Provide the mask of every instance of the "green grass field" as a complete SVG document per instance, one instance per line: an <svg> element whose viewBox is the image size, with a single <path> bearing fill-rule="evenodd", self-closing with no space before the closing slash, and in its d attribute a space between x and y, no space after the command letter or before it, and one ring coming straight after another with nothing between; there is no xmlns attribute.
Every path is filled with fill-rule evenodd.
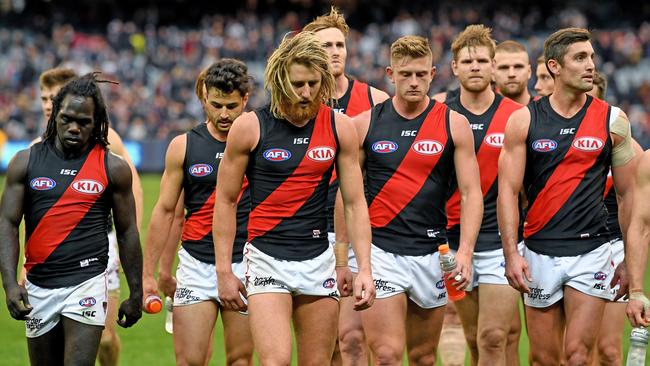
<svg viewBox="0 0 650 366"><path fill-rule="evenodd" d="M142 319L133 328L127 329L118 328L122 343L121 365L174 365L174 358L172 336L164 332L164 313L156 315L144 314ZM3 302L0 307L0 365L28 365L28 360L23 322L12 320ZM144 223L141 237L145 239L150 214L158 195L160 175L145 175L142 177L144 194ZM214 343L214 351L210 365L225 365L223 346L223 334L220 322L218 322ZM520 342L520 356L522 365L527 365L528 341L524 328ZM129 293L123 278L122 281L122 296L126 297ZM627 325L624 343L624 352L627 352L627 336L631 330ZM0 177L0 187L4 187L4 177ZM650 278L646 275L646 287L650 282Z"/></svg>

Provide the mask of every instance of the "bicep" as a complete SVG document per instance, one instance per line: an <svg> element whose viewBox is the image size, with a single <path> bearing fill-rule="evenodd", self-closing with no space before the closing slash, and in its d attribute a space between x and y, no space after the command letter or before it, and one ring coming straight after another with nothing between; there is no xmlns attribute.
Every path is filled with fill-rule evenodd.
<svg viewBox="0 0 650 366"><path fill-rule="evenodd" d="M27 150L19 153L13 158L9 164L7 172L5 186L0 205L0 216L8 220L13 224L18 226L22 218L23 210L23 202L25 195L25 181L27 174L27 164L29 157Z"/></svg>
<svg viewBox="0 0 650 366"><path fill-rule="evenodd" d="M504 134L504 142L500 154L498 162L498 172L500 185L504 183L512 186L515 191L519 192L524 175L526 160L526 142L528 121L526 121L525 116L518 116L522 113L519 110L512 115L508 122Z"/></svg>
<svg viewBox="0 0 650 366"><path fill-rule="evenodd" d="M474 147L474 138L466 119L462 118L454 119L450 122L452 141L454 145L454 162L459 188L462 190L478 180L479 175L477 162Z"/></svg>
<svg viewBox="0 0 650 366"><path fill-rule="evenodd" d="M352 125L350 119L342 118L337 123L337 132L339 139L339 151L336 162L341 190L342 195L344 202L348 202L353 197L362 192L362 185L356 183L361 181L361 176L359 164L359 141L356 130ZM361 191L359 188L361 185Z"/></svg>

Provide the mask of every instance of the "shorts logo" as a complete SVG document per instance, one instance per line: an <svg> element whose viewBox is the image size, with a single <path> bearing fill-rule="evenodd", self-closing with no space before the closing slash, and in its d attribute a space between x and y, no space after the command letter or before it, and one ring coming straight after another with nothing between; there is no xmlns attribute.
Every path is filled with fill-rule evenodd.
<svg viewBox="0 0 650 366"><path fill-rule="evenodd" d="M203 177L209 175L213 172L213 168L212 166L208 164L201 163L199 164L195 164L189 167L189 174L195 177Z"/></svg>
<svg viewBox="0 0 650 366"><path fill-rule="evenodd" d="M30 330L38 330L44 327L45 323L44 324L43 319L37 318L31 318L25 320L25 324L27 329Z"/></svg>
<svg viewBox="0 0 650 366"><path fill-rule="evenodd" d="M332 160L335 156L335 151L333 148L325 146L318 146L308 150L306 155L310 160L318 162L326 162Z"/></svg>
<svg viewBox="0 0 650 366"><path fill-rule="evenodd" d="M277 148L270 148L272 149L268 149L263 152L263 157L267 160L273 162L280 162L288 160L291 158L291 154L288 150Z"/></svg>
<svg viewBox="0 0 650 366"><path fill-rule="evenodd" d="M443 151L444 147L440 142L433 140L420 140L414 142L411 147L414 152L424 155L435 155L439 154Z"/></svg>
<svg viewBox="0 0 650 366"><path fill-rule="evenodd" d="M538 139L540 140L535 140L532 144L533 151L534 150L540 152L548 152L552 151L556 149L558 145L556 141L549 139Z"/></svg>
<svg viewBox="0 0 650 366"><path fill-rule="evenodd" d="M333 278L329 278L323 282L323 287L327 289L331 289L335 287L336 285L336 280Z"/></svg>
<svg viewBox="0 0 650 366"><path fill-rule="evenodd" d="M545 294L545 289L541 288L530 287L531 293L527 297L531 300L539 299L537 300L546 300L550 299L551 295L552 294L546 293Z"/></svg>
<svg viewBox="0 0 650 366"><path fill-rule="evenodd" d="M486 144L492 147L500 148L503 146L504 138L504 133L493 133L486 136L485 135L484 141Z"/></svg>
<svg viewBox="0 0 650 366"><path fill-rule="evenodd" d="M198 301L201 299L197 296L193 296L193 290L186 288L178 288L177 286L177 288L174 295L175 300L179 300L179 302L191 302Z"/></svg>
<svg viewBox="0 0 650 366"><path fill-rule="evenodd" d="M604 283L596 283L593 287L594 289L599 290L606 290L606 287Z"/></svg>
<svg viewBox="0 0 650 366"><path fill-rule="evenodd" d="M94 180L88 179L82 179L73 182L71 186L76 191L80 193L93 195L102 193L104 190L104 186L100 183Z"/></svg>
<svg viewBox="0 0 650 366"><path fill-rule="evenodd" d="M381 140L383 141L378 141L372 144L372 150L377 153L384 154L395 152L398 148L398 144L394 142L386 140Z"/></svg>
<svg viewBox="0 0 650 366"><path fill-rule="evenodd" d="M33 179L32 179L30 183L30 187L35 190L43 191L52 189L56 186L56 182L52 179L47 177L38 177Z"/></svg>
<svg viewBox="0 0 650 366"><path fill-rule="evenodd" d="M573 141L572 146L577 149L584 152L593 152L601 150L603 148L604 144L602 140L598 138L589 136L585 136L577 139Z"/></svg>
<svg viewBox="0 0 650 366"><path fill-rule="evenodd" d="M276 285L276 281L273 277L269 276L267 277L255 277L253 281L253 285L256 286L265 286Z"/></svg>
<svg viewBox="0 0 650 366"><path fill-rule="evenodd" d="M83 307L91 307L95 305L96 303L96 299L93 297L88 297L84 298L79 301L79 305Z"/></svg>
<svg viewBox="0 0 650 366"><path fill-rule="evenodd" d="M436 288L439 289L444 289L445 287L445 285L444 280L440 280L436 282Z"/></svg>
<svg viewBox="0 0 650 366"><path fill-rule="evenodd" d="M506 266L506 262L504 261L503 260L500 264L501 267L505 268Z"/></svg>
<svg viewBox="0 0 650 366"><path fill-rule="evenodd" d="M599 280L597 281L602 281L606 279L607 277L607 276L604 272L600 271L599 271L594 274L594 279Z"/></svg>
<svg viewBox="0 0 650 366"><path fill-rule="evenodd" d="M374 279L375 286L377 291L392 292L390 293L396 292L396 288L392 286L389 286L389 282L381 279Z"/></svg>

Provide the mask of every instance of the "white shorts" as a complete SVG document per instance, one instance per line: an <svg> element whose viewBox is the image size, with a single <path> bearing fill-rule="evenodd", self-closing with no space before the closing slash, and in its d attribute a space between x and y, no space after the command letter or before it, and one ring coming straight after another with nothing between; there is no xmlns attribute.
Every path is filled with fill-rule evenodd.
<svg viewBox="0 0 650 366"><path fill-rule="evenodd" d="M356 273L358 273L358 267L355 255L353 248L351 244L349 244L348 257L348 266L351 272ZM328 239L330 246L334 246L336 241L335 238L335 233L331 232L328 232Z"/></svg>
<svg viewBox="0 0 650 366"><path fill-rule="evenodd" d="M29 301L33 309L29 315L29 319L25 322L27 338L33 338L38 337L48 332L58 324L61 316L86 324L104 327L106 318L107 294L107 287L106 274L103 273L74 286L50 289L40 287L26 280L26 286Z"/></svg>
<svg viewBox="0 0 650 366"><path fill-rule="evenodd" d="M387 252L372 244L371 251L371 261L373 277L376 289L376 298L381 299L404 293L419 307L427 309L447 305L447 293L441 271L438 252L422 256L407 256Z"/></svg>
<svg viewBox="0 0 650 366"><path fill-rule="evenodd" d="M120 285L119 268L120 263L118 254L116 233L114 229L108 233L109 249L108 253L109 255L107 266L107 275L108 291L115 293L119 296Z"/></svg>
<svg viewBox="0 0 650 366"><path fill-rule="evenodd" d="M608 242L587 253L576 256L554 257L536 253L526 247L524 257L528 263L529 268L533 281L528 285L532 293L524 295L524 301L527 306L542 308L548 307L562 299L564 286L569 286L582 293L595 297L612 300L608 278L613 271L611 246Z"/></svg>
<svg viewBox="0 0 650 366"><path fill-rule="evenodd" d="M472 262L472 281L467 290L468 292L482 284L509 285L507 278L505 276L505 259L502 248L493 250L478 252L474 252ZM518 253L522 254L524 249L524 245L523 241L517 244Z"/></svg>
<svg viewBox="0 0 650 366"><path fill-rule="evenodd" d="M249 296L259 293L288 293L294 296L301 295L332 297L338 299L339 295L336 280L334 249L330 246L321 254L315 258L301 261L292 261L275 258L264 253L250 243L245 244L244 255L246 266L246 288Z"/></svg>
<svg viewBox="0 0 650 366"><path fill-rule="evenodd" d="M173 306L181 306L190 305L206 301L219 301L218 296L218 289L216 271L216 265L203 262L193 257L182 247L178 252L179 262L176 273L177 286L174 298ZM231 264L233 272L238 279L244 283L245 265L241 262Z"/></svg>
<svg viewBox="0 0 650 366"><path fill-rule="evenodd" d="M612 253L613 270L610 275L605 282L610 283L615 271L619 264L623 262L624 258L624 244L622 239L619 238L614 240L610 241ZM620 285L617 285L611 288L611 292L612 300L616 297ZM621 298L616 302L629 302L625 299Z"/></svg>

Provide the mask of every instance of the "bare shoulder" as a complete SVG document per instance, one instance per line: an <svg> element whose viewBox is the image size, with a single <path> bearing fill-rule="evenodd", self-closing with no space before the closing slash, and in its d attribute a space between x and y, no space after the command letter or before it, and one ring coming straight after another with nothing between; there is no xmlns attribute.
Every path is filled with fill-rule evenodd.
<svg viewBox="0 0 650 366"><path fill-rule="evenodd" d="M246 112L235 119L228 134L228 145L232 146L236 146L239 148L245 148L251 151L255 148L259 139L260 131L260 122L256 113L252 111L250 112Z"/></svg>
<svg viewBox="0 0 650 366"><path fill-rule="evenodd" d="M127 161L123 157L116 154L111 151L107 147L107 169L111 179L113 182L119 185L128 184L128 187L131 187L131 169Z"/></svg>
<svg viewBox="0 0 650 366"><path fill-rule="evenodd" d="M432 99L433 99L441 103L443 103L445 102L447 93L445 92L441 92L433 95Z"/></svg>
<svg viewBox="0 0 650 366"><path fill-rule="evenodd" d="M389 94L384 91L378 89L374 87L370 87L371 94L372 100L375 105L383 102L388 99L389 99Z"/></svg>
<svg viewBox="0 0 650 366"><path fill-rule="evenodd" d="M7 177L8 181L22 181L23 178L26 177L29 160L31 152L31 146L30 148L24 149L15 154L13 158L10 160L7 171Z"/></svg>
<svg viewBox="0 0 650 366"><path fill-rule="evenodd" d="M527 135L531 120L531 116L529 108L519 108L511 114L508 120L506 127L506 134L513 136L519 136L519 137Z"/></svg>

